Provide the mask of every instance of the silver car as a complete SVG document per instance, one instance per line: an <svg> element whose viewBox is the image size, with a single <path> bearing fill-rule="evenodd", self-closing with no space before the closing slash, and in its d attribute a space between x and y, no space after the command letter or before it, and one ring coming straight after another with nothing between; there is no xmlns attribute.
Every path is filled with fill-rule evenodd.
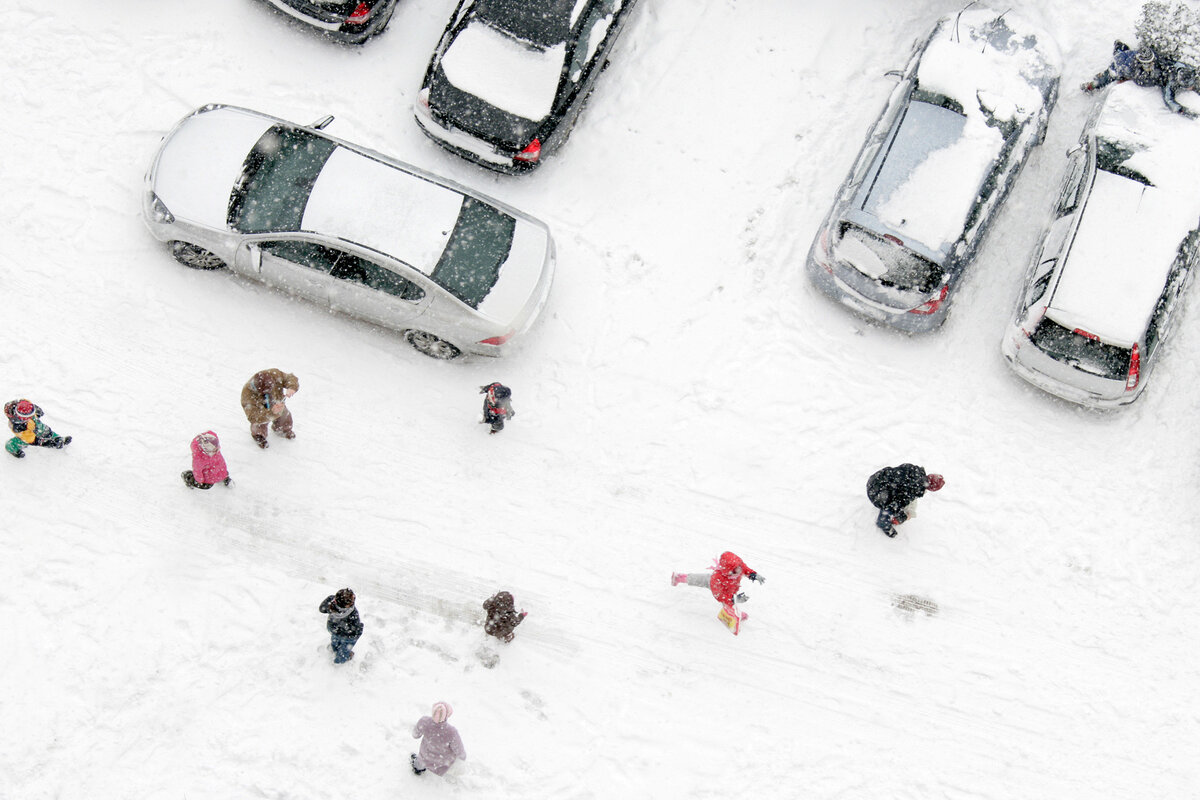
<svg viewBox="0 0 1200 800"><path fill-rule="evenodd" d="M1200 257L1200 122L1166 110L1157 93L1129 83L1113 86L1099 101L1077 147L1069 153L1068 166L1052 219L1038 244L1012 321L1002 342L1002 353L1019 376L1047 392L1085 406L1103 408L1128 404L1140 397L1160 349L1178 316L1179 302Z"/></svg>
<svg viewBox="0 0 1200 800"><path fill-rule="evenodd" d="M143 215L150 230L182 264L199 269L228 269L340 312L401 332L415 349L445 360L466 353L495 356L531 325L547 301L555 262L554 243L545 224L504 204L374 152L323 134L332 116L306 127L242 108L208 104L185 117L165 137L146 177Z"/></svg>
<svg viewBox="0 0 1200 800"><path fill-rule="evenodd" d="M882 113L867 138L811 248L806 264L809 277L818 288L860 315L909 332L934 330L945 320L952 295L1033 147L1042 141L1057 94L1061 69L1059 52L1050 37L1012 14L971 8L943 18L917 47Z"/></svg>

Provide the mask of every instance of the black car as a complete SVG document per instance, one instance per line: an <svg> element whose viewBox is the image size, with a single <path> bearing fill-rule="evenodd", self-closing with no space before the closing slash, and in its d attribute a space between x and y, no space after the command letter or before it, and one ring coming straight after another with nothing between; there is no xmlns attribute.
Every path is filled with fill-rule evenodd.
<svg viewBox="0 0 1200 800"><path fill-rule="evenodd" d="M399 0L265 0L273 7L322 31L331 38L351 44L360 44L383 31L389 22Z"/></svg>
<svg viewBox="0 0 1200 800"><path fill-rule="evenodd" d="M566 139L637 0L461 0L432 55L415 107L415 117L426 134L449 150L492 169L512 173L530 170Z"/></svg>

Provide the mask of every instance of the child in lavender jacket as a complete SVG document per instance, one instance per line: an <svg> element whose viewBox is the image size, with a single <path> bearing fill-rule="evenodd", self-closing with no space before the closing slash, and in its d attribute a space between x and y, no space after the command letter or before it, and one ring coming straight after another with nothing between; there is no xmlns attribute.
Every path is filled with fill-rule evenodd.
<svg viewBox="0 0 1200 800"><path fill-rule="evenodd" d="M414 753L410 756L414 773L420 775L428 769L440 776L445 774L457 759L466 759L465 751L460 737L456 729L446 721L452 712L452 708L446 702L438 702L433 705L432 715L422 717L415 726L412 733L413 737L422 739L419 754Z"/></svg>

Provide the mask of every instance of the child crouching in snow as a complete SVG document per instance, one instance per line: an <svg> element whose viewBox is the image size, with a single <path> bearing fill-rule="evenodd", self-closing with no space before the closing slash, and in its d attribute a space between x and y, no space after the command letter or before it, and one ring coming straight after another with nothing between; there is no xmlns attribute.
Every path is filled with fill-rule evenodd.
<svg viewBox="0 0 1200 800"><path fill-rule="evenodd" d="M466 758L465 751L458 731L447 722L448 718L452 713L452 709L448 703L438 702L433 705L432 715L422 717L414 727L412 733L413 738L421 739L420 752L411 754L410 759L414 773L419 775L429 770L440 776L444 775L457 760Z"/></svg>
<svg viewBox="0 0 1200 800"><path fill-rule="evenodd" d="M182 478L187 487L208 490L219 481L229 487L232 482L224 459L220 452L220 444L217 435L212 431L207 431L196 436L191 442L192 462L192 469L182 473Z"/></svg>
<svg viewBox="0 0 1200 800"><path fill-rule="evenodd" d="M736 609L735 602L743 602L749 598L738 592L741 580L743 576L760 583L765 583L765 579L755 571L750 569L736 554L727 551L721 554L714 566L709 568L713 573L672 573L672 587L681 583L709 588L715 599L722 604L722 611L727 617L719 617L736 634L738 630L738 624L747 618L746 614Z"/></svg>
<svg viewBox="0 0 1200 800"><path fill-rule="evenodd" d="M11 429L15 436L8 441L5 450L18 459L25 457L24 448L28 446L48 447L61 449L72 441L72 436L62 436L56 433L41 421L43 410L37 405L26 399L18 399L5 404L4 411Z"/></svg>

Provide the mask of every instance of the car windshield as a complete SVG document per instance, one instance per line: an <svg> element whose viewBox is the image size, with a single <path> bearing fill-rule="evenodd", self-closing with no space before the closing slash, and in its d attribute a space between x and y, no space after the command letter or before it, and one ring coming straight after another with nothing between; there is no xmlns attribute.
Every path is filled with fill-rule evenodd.
<svg viewBox="0 0 1200 800"><path fill-rule="evenodd" d="M835 254L838 260L848 263L858 271L882 286L906 292L914 292L925 295L933 291L943 280L943 271L937 264L920 256L897 242L879 236L855 225L847 225L836 247Z"/></svg>
<svg viewBox="0 0 1200 800"><path fill-rule="evenodd" d="M1031 336L1031 340L1037 348L1052 358L1082 371L1112 380L1126 380L1130 366L1131 350L1104 343L1092 336L1068 329L1048 318L1044 318Z"/></svg>
<svg viewBox="0 0 1200 800"><path fill-rule="evenodd" d="M1133 180L1147 186L1153 185L1149 179L1139 172L1130 168L1125 164L1135 152L1129 145L1098 137L1096 141L1096 148L1097 168L1101 170Z"/></svg>
<svg viewBox="0 0 1200 800"><path fill-rule="evenodd" d="M267 130L254 146L244 162L242 173L231 194L227 214L227 222L233 229L246 233L293 231L299 230L307 202L313 185L329 157L338 146L331 141L303 130L277 124Z"/></svg>
<svg viewBox="0 0 1200 800"><path fill-rule="evenodd" d="M475 12L478 18L492 26L516 38L544 48L564 42L568 37L577 0L478 0Z"/></svg>
<svg viewBox="0 0 1200 800"><path fill-rule="evenodd" d="M464 199L461 212L444 251L430 277L435 283L472 308L477 308L496 283L501 266L507 258L513 241L516 220L493 206L468 197Z"/></svg>

